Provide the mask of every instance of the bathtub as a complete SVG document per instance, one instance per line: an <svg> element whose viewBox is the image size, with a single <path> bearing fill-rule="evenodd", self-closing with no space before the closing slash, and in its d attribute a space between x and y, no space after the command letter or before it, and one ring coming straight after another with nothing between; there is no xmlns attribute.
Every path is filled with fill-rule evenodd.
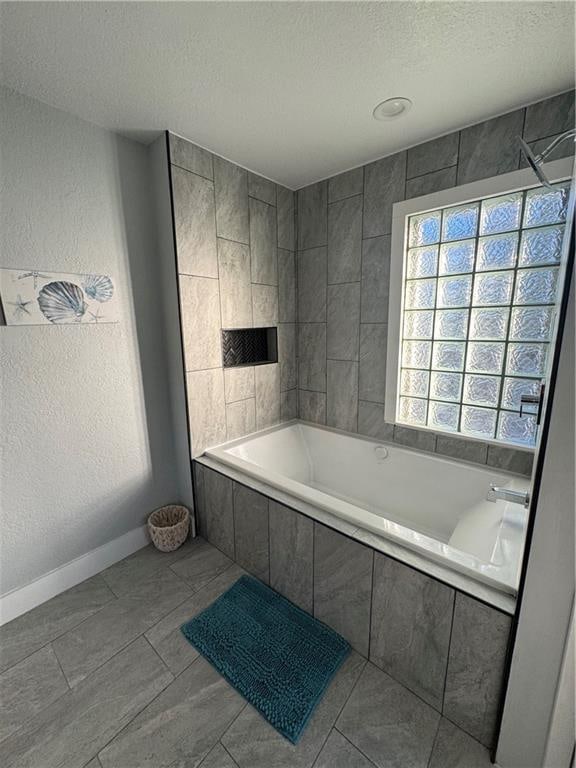
<svg viewBox="0 0 576 768"><path fill-rule="evenodd" d="M207 450L205 455L220 467L227 467L263 482L266 486L348 523L346 532L354 538L373 544L376 539L394 544L395 551L418 554L419 567L437 575L432 565L440 563L446 573L462 574L473 581L509 595L516 595L528 513L522 505L503 501L488 501L487 496L491 484L527 492L528 479L487 467L457 461L303 422L293 421Z"/></svg>

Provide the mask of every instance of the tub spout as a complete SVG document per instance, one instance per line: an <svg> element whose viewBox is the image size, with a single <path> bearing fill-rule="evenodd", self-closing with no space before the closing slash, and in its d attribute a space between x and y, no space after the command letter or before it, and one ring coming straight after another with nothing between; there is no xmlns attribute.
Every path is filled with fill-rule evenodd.
<svg viewBox="0 0 576 768"><path fill-rule="evenodd" d="M495 502L498 500L502 500L513 503L520 504L527 508L529 506L530 496L528 492L518 491L499 486L491 485L488 493L486 497L488 501Z"/></svg>

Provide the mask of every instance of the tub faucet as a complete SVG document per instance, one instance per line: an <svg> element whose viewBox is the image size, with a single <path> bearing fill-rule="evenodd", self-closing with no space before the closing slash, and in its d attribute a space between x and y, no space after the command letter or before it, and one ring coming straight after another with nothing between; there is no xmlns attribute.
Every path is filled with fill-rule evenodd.
<svg viewBox="0 0 576 768"><path fill-rule="evenodd" d="M498 500L502 500L513 503L521 504L526 508L529 506L530 496L528 492L518 491L507 488L494 485L491 485L488 493L486 497L488 501L495 502Z"/></svg>

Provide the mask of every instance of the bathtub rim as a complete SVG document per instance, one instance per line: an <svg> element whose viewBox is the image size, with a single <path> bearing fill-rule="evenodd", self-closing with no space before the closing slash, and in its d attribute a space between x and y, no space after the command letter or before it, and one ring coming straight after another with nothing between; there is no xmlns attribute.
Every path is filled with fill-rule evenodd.
<svg viewBox="0 0 576 768"><path fill-rule="evenodd" d="M371 532L350 522L287 491L265 481L260 477L209 455L205 454L192 460L198 464L214 471L271 499L347 536L412 568L509 615L515 614L516 595L511 593L509 587L503 585L495 586L429 557L397 541Z"/></svg>

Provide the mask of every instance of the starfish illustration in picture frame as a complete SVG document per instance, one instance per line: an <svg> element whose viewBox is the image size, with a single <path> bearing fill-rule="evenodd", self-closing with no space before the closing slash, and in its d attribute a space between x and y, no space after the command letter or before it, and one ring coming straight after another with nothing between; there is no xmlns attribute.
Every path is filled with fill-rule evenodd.
<svg viewBox="0 0 576 768"><path fill-rule="evenodd" d="M16 308L13 311L13 317L18 317L22 314L31 315L30 311L27 307L28 305L33 304L33 300L24 301L19 293L15 302L10 301L6 303Z"/></svg>
<svg viewBox="0 0 576 768"><path fill-rule="evenodd" d="M50 276L42 273L38 270L32 270L21 274L17 277L18 280L31 277L33 278L34 289L37 289L38 280L43 279L48 279Z"/></svg>

